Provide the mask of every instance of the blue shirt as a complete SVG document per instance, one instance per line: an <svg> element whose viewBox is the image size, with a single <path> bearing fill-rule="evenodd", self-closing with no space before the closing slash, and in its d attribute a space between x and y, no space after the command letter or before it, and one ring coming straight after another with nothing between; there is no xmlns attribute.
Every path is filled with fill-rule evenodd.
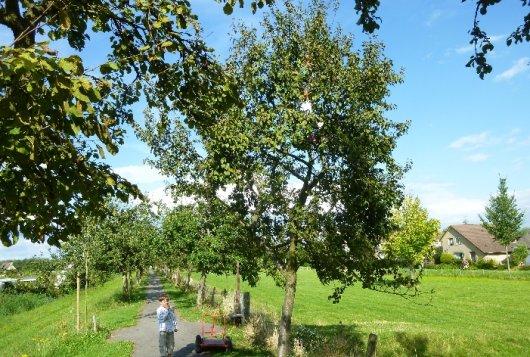
<svg viewBox="0 0 530 357"><path fill-rule="evenodd" d="M172 332L176 329L176 318L174 312L170 309L166 309L165 307L161 306L157 308L157 319L159 327L159 331Z"/></svg>

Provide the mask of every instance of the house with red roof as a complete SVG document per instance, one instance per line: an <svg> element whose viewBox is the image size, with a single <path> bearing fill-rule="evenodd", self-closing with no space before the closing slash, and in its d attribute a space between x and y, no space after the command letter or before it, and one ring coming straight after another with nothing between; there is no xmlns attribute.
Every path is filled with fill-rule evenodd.
<svg viewBox="0 0 530 357"><path fill-rule="evenodd" d="M441 246L443 251L452 254L459 259L465 258L468 260L475 261L480 258L493 260L499 263L503 262L506 258L506 248L493 239L493 237L482 225L476 224L460 224L449 226L443 233L440 240ZM521 244L527 245L530 241L526 236L508 246L508 255L512 252L514 247Z"/></svg>

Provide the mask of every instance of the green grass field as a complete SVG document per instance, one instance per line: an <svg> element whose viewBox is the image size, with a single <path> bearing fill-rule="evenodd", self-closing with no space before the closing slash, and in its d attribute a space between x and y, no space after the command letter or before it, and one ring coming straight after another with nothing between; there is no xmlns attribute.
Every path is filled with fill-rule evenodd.
<svg viewBox="0 0 530 357"><path fill-rule="evenodd" d="M64 296L31 310L8 316L0 316L0 356L4 357L13 356L95 356L129 356L132 351L132 343L128 342L111 343L107 341L109 332L120 327L133 325L144 302L146 292L141 288L136 292L130 302L124 302L120 299L121 283L121 278L116 278L99 287L89 289L88 298L88 308L89 316L96 315L101 331L97 333L75 333L75 294ZM82 312L84 307L84 302L81 298Z"/></svg>
<svg viewBox="0 0 530 357"><path fill-rule="evenodd" d="M530 275L523 271L513 279L503 275L490 277L464 273L459 276L442 276L449 273L432 271L423 278L422 290L427 293L417 298L409 300L393 295L366 290L356 287L347 289L340 303L335 305L327 299L332 288L321 285L313 271L303 268L299 271L294 316L295 329L307 329L322 336L340 332L365 343L370 332L375 332L379 337L378 356L530 356ZM283 293L270 278L262 278L255 289L245 285L243 289L251 292L251 309L268 311L278 315L282 307ZM234 290L234 277L210 276L206 284L223 289Z"/></svg>

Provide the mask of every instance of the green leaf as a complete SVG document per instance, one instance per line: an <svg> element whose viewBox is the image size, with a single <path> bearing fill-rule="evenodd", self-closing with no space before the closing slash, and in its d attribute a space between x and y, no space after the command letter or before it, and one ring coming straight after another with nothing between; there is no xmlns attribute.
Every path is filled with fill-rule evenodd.
<svg viewBox="0 0 530 357"><path fill-rule="evenodd" d="M12 129L9 132L10 135L17 135L19 134L21 130L20 127L16 127Z"/></svg>
<svg viewBox="0 0 530 357"><path fill-rule="evenodd" d="M223 8L224 13L227 15L231 15L233 12L233 6L228 2L226 3L225 4Z"/></svg>
<svg viewBox="0 0 530 357"><path fill-rule="evenodd" d="M115 179L111 176L107 176L106 181L107 185L112 186L114 186L116 183Z"/></svg>
<svg viewBox="0 0 530 357"><path fill-rule="evenodd" d="M78 135L81 131L80 127L74 123L73 124L72 122L71 127L75 135Z"/></svg>
<svg viewBox="0 0 530 357"><path fill-rule="evenodd" d="M110 73L119 69L119 65L115 62L106 62L100 66L100 71L102 74L106 74Z"/></svg>

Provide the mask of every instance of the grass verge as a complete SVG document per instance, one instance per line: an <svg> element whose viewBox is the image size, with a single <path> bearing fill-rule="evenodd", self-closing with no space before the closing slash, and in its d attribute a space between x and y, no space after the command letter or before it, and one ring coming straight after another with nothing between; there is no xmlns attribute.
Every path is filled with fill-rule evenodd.
<svg viewBox="0 0 530 357"><path fill-rule="evenodd" d="M0 356L7 356L118 356L130 356L133 347L131 342L111 342L107 340L110 331L123 327L133 325L145 300L145 292L143 288L136 290L130 301L123 301L121 294L121 278L117 277L101 286L89 289L88 294L88 324L91 324L91 315L96 315L99 327L98 333L88 332L75 333L75 294L66 295L32 310L8 316L0 317ZM81 321L84 322L84 301L82 292L81 297Z"/></svg>

